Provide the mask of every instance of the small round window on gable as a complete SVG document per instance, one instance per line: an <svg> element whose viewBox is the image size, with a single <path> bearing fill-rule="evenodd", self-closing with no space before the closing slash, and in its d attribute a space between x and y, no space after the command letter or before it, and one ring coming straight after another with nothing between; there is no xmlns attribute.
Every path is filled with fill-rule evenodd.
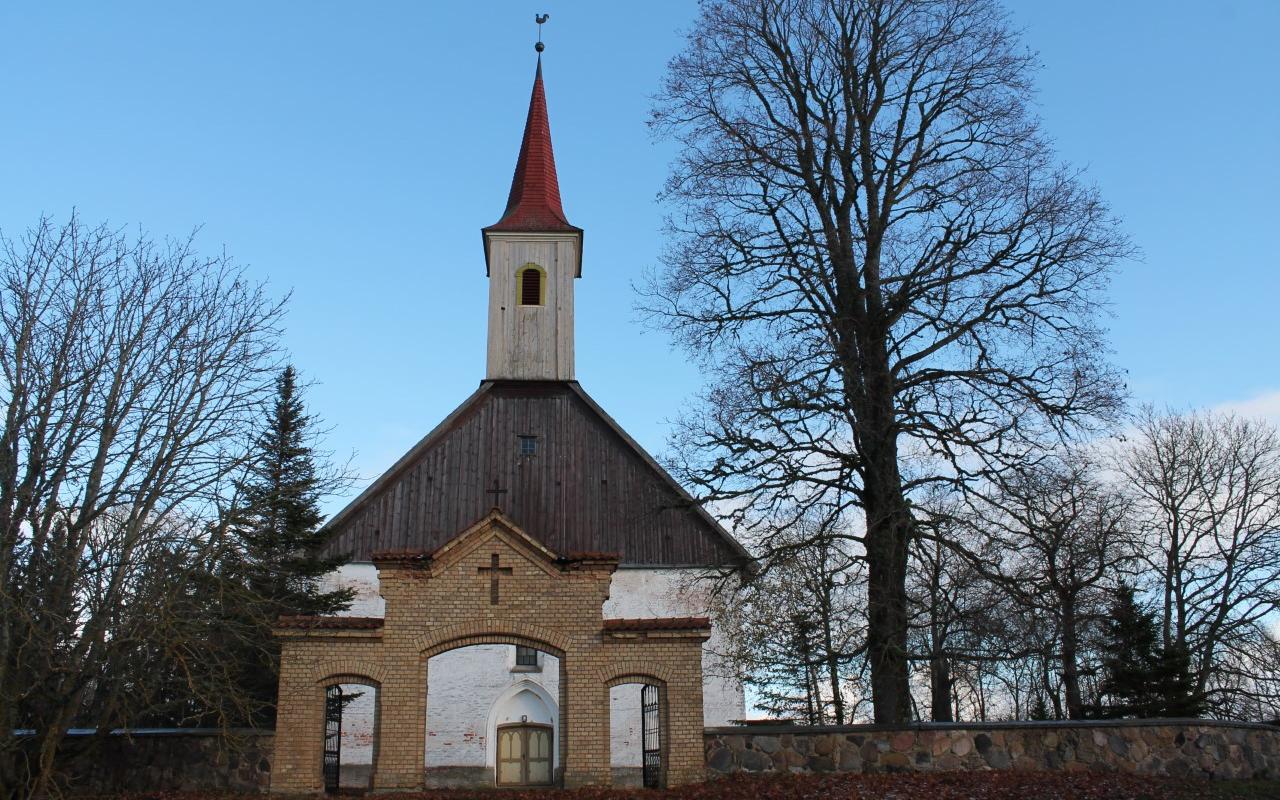
<svg viewBox="0 0 1280 800"><path fill-rule="evenodd" d="M523 306L542 306L544 300L543 273L538 267L531 264L525 266L518 272L519 298L519 304Z"/></svg>

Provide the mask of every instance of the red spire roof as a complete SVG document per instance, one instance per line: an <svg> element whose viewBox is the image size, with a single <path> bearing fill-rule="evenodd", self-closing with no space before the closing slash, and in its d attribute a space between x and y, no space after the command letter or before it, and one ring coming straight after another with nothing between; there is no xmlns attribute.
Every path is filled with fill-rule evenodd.
<svg viewBox="0 0 1280 800"><path fill-rule="evenodd" d="M501 219L484 230L491 231L535 232L581 232L578 228L569 223L562 208L551 140L541 68L541 58L539 57L524 134L506 208Z"/></svg>

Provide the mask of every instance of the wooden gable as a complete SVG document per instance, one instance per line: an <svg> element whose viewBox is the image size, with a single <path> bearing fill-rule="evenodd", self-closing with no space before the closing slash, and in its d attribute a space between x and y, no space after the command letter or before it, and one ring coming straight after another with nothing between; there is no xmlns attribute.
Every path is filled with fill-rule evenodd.
<svg viewBox="0 0 1280 800"><path fill-rule="evenodd" d="M376 550L437 550L495 507L551 550L562 554L607 553L616 555L623 566L729 566L747 561L747 553L573 382L489 381L327 525L337 533L331 550L365 562ZM534 454L522 454L521 437L534 437Z"/></svg>

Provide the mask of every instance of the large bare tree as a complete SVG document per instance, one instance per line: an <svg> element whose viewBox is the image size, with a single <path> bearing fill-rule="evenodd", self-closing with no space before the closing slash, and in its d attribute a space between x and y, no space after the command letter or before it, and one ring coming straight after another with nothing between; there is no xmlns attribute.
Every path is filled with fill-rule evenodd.
<svg viewBox="0 0 1280 800"><path fill-rule="evenodd" d="M865 519L869 620L868 646L876 721L895 722L909 717L905 578L913 529L911 494L937 481L963 482L1000 466L1037 438L1064 433L1117 410L1121 387L1095 319L1110 269L1130 249L1101 199L1073 170L1057 163L1030 107L1035 56L1021 47L1002 9L991 0L707 0L670 69L651 118L654 128L681 145L664 197L674 207L664 268L648 285L642 305L703 365L712 384L677 436L677 469L708 498L724 499L738 525L776 519L778 509L833 504Z"/></svg>
<svg viewBox="0 0 1280 800"><path fill-rule="evenodd" d="M46 218L19 238L0 238L0 784L11 794L48 792L65 729L77 723L105 729L142 718L162 691L149 681L175 680L156 665L181 665L181 691L199 695L201 680L218 681L218 651L192 629L221 597L219 586L203 593L196 581L214 578L221 545L216 524L225 509L230 478L241 468L252 429L274 387L281 308L224 256L200 257L188 240L161 242L103 226L90 228L74 216L62 225Z"/></svg>

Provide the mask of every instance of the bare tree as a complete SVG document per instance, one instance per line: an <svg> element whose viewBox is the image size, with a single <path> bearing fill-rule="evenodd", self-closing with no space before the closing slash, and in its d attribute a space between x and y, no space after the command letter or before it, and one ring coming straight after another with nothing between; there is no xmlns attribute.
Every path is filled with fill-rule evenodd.
<svg viewBox="0 0 1280 800"><path fill-rule="evenodd" d="M189 240L158 243L141 234L133 238L105 226L90 229L74 216L63 225L44 218L21 239L0 238L0 554L0 784L10 793L50 791L63 732L77 722L108 728L142 712L121 700L150 698L150 672L119 672L126 664L145 663L145 652L157 652L170 662L200 640L162 623L193 618L176 612L191 599L192 584L180 580L217 561L220 546L215 523L225 507L230 476L241 466L253 423L272 394L281 304L270 300L225 257L200 257ZM33 732L24 745L12 733L19 728ZM188 663L191 681L207 667Z"/></svg>
<svg viewBox="0 0 1280 800"><path fill-rule="evenodd" d="M779 534L774 552L737 591L718 593L717 619L724 634L722 650L712 652L737 669L737 676L759 691L762 709L774 716L797 716L812 724L852 722L857 700L850 704L850 683L854 681L853 667L862 655L862 642L865 634L864 597L860 590L863 565L859 554L850 551L846 540L831 534L835 522L810 516L799 525Z"/></svg>
<svg viewBox="0 0 1280 800"><path fill-rule="evenodd" d="M1074 719L1085 717L1085 700L1081 688L1082 659L1090 633L1104 614L1112 590L1133 558L1129 544L1129 504L1126 498L1097 476L1098 467L1078 453L1051 457L1003 476L992 493L971 493L973 512L968 520L978 534L988 537L994 546L974 556L971 562L993 578L1020 608L1041 612L1053 628L1055 647L1052 657L1059 664L1067 717ZM989 568L982 567L992 550L1004 556Z"/></svg>
<svg viewBox="0 0 1280 800"><path fill-rule="evenodd" d="M1001 661L1014 657L1010 651L1023 645L1006 629L1009 621L1005 617L1006 596L954 546L959 537L972 537L970 532L950 514L935 514L927 524L928 535L916 539L911 550L912 568L908 583L912 633L910 640L913 660L925 665L928 679L930 718L934 721L956 721L958 699L955 672L957 664ZM966 553L980 550L985 543L972 540L965 549Z"/></svg>
<svg viewBox="0 0 1280 800"><path fill-rule="evenodd" d="M1262 668L1274 650L1274 638L1266 629L1280 609L1280 433L1263 421L1216 413L1164 414L1148 408L1140 413L1134 437L1120 464L1145 523L1144 558L1156 583L1165 649L1177 645L1191 655L1197 693L1206 696L1210 708L1220 713L1252 714L1259 706L1280 706L1280 694L1276 694L1277 673Z"/></svg>
<svg viewBox="0 0 1280 800"><path fill-rule="evenodd" d="M739 525L823 503L860 509L865 519L869 615L867 647L877 722L904 721L909 715L906 575L913 522L909 497L937 481L962 482L999 466L1043 434L1060 434L1118 409L1120 385L1094 319L1110 267L1130 249L1096 192L1056 161L1029 108L1034 55L1022 49L995 0L714 0L703 4L683 52L674 58L651 120L655 130L682 145L664 196L675 206L664 270L650 281L642 307L702 364L712 384L677 436L677 469L707 497L729 499Z"/></svg>

